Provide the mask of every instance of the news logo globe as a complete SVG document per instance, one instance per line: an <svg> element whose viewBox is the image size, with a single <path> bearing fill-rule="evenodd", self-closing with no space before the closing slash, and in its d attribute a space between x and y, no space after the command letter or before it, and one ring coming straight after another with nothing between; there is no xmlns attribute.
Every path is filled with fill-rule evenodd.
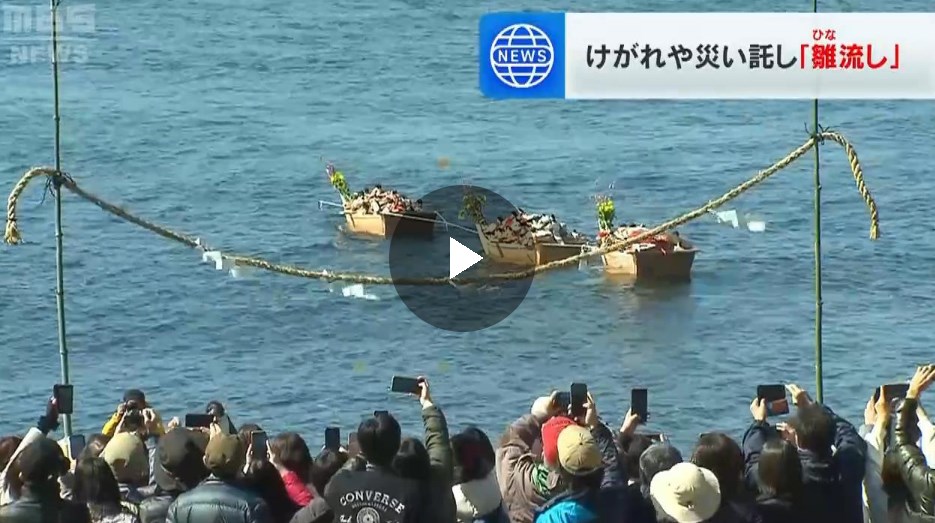
<svg viewBox="0 0 935 523"><path fill-rule="evenodd" d="M506 85L512 88L525 89L537 86L547 78L552 69L554 60L554 48L547 34L539 28L531 24L519 23L507 27L498 33L493 41L490 53L490 65L497 78Z"/></svg>

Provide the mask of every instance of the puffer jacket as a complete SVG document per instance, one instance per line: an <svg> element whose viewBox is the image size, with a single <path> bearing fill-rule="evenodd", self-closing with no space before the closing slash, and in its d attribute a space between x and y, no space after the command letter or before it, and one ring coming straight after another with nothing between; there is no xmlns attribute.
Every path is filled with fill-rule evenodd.
<svg viewBox="0 0 935 523"><path fill-rule="evenodd" d="M901 478L909 492L908 508L911 513L916 513L927 516L935 516L935 472L927 464L924 456L911 435L914 429L918 424L918 419L916 411L918 404L917 400L907 398L898 409L894 435L896 441L894 450L897 455Z"/></svg>
<svg viewBox="0 0 935 523"><path fill-rule="evenodd" d="M59 498L57 492L50 492L48 496L38 495L30 491L28 487L24 487L20 496L15 502L0 507L0 522L5 523L92 523L86 505Z"/></svg>
<svg viewBox="0 0 935 523"><path fill-rule="evenodd" d="M447 422L443 412L437 407L428 403L422 410L422 414L425 433L425 445L429 457L432 477L427 487L426 499L428 503L427 511L432 521L440 523L455 523L455 502L452 490L453 464L453 459Z"/></svg>
<svg viewBox="0 0 935 523"><path fill-rule="evenodd" d="M507 429L503 437L504 443L496 451L496 470L504 507L512 523L532 523L536 509L542 506L552 497L552 493L559 491L559 476L549 469L533 452L533 446L541 437L541 424L534 415L528 414L514 421Z"/></svg>
<svg viewBox="0 0 935 523"><path fill-rule="evenodd" d="M221 521L228 523L273 523L269 509L264 500L254 493L212 476L211 476L191 491L180 495L170 507L166 523L199 523Z"/></svg>

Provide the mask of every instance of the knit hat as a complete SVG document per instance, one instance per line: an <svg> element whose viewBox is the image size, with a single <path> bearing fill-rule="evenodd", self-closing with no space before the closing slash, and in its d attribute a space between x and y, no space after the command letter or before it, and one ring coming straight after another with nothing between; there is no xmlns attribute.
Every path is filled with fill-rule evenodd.
<svg viewBox="0 0 935 523"><path fill-rule="evenodd" d="M219 435L210 439L205 450L205 464L209 470L214 474L221 477L230 477L235 475L241 470L245 456L245 452L240 438L236 435Z"/></svg>
<svg viewBox="0 0 935 523"><path fill-rule="evenodd" d="M565 427L577 424L571 419L564 416L557 416L548 420L543 426L541 430L541 435L543 450L543 456L546 463L552 465L558 464L558 441L560 434Z"/></svg>
<svg viewBox="0 0 935 523"><path fill-rule="evenodd" d="M204 449L208 440L199 439L195 437L195 433L184 428L175 428L159 439L155 477L156 483L165 491L185 491L193 487L208 474L204 462Z"/></svg>
<svg viewBox="0 0 935 523"><path fill-rule="evenodd" d="M603 465L601 453L596 441L587 428L574 424L565 427L559 435L557 443L558 451L558 460L562 468L571 475L584 476L601 469Z"/></svg>
<svg viewBox="0 0 935 523"><path fill-rule="evenodd" d="M145 485L149 475L149 457L145 445L139 436L132 433L117 433L106 445L101 455L111 468L118 482L136 485Z"/></svg>
<svg viewBox="0 0 935 523"><path fill-rule="evenodd" d="M56 441L44 437L40 437L26 446L16 459L19 472L26 484L40 484L63 475L68 469L70 464Z"/></svg>
<svg viewBox="0 0 935 523"><path fill-rule="evenodd" d="M721 498L718 480L712 472L688 462L675 464L671 469L660 472L653 478L650 488L650 494L656 510L674 519L680 523L700 523L714 516L720 505Z"/></svg>

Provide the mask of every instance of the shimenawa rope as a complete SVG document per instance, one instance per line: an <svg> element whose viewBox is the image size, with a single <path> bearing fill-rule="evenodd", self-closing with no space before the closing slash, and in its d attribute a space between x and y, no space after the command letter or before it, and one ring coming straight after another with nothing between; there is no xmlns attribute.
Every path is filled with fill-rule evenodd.
<svg viewBox="0 0 935 523"><path fill-rule="evenodd" d="M833 141L844 148L858 190L870 213L870 239L875 240L880 236L878 208L864 181L862 169L855 149L845 137L836 131L820 130L812 135L806 142L772 165L726 193L702 206L663 223L637 236L564 259L521 271L493 274L481 277L451 279L443 277L433 277L394 279L385 276L312 270L290 265L276 264L260 258L238 255L221 254L236 265L253 267L282 274L326 281L341 281L366 284L426 285L469 284L488 283L492 281L517 280L531 277L539 273L576 264L581 260L621 249L682 225L698 218L734 199L788 166L806 153L813 147L826 141ZM7 244L19 244L22 239L17 226L16 208L19 198L32 179L43 176L58 179L63 187L107 212L166 238L193 248L206 249L198 238L180 233L141 218L84 190L69 176L49 167L35 167L26 172L10 193L7 204L7 219L4 240Z"/></svg>

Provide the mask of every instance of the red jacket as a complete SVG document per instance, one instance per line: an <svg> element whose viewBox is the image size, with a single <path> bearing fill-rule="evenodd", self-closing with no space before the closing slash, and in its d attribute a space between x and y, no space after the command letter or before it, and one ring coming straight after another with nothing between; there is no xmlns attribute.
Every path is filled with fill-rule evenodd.
<svg viewBox="0 0 935 523"><path fill-rule="evenodd" d="M297 475L296 473L286 470L282 470L281 476L286 488L288 494L295 503L302 507L308 505L314 497L312 493Z"/></svg>

